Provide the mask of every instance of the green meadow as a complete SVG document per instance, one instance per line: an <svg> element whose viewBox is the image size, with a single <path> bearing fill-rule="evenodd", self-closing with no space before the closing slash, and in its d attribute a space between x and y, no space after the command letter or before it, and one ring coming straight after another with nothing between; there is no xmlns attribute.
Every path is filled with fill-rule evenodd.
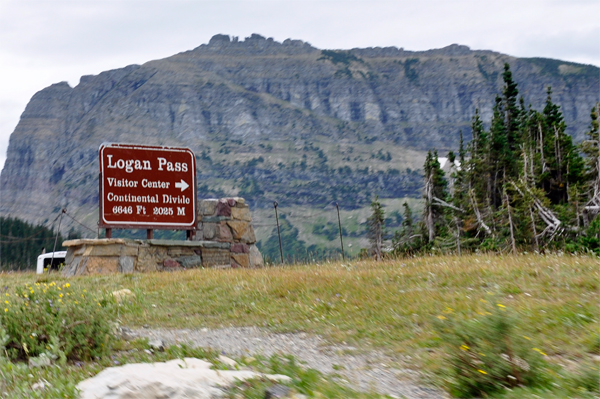
<svg viewBox="0 0 600 399"><path fill-rule="evenodd" d="M454 377L451 369L453 348L441 332L445 322L466 323L487 317L493 309L505 312L515 336L522 337L545 365L540 371L544 376L535 387L522 387L491 393L490 397L523 397L592 398L598 395L597 382L600 348L600 263L597 257L525 254L517 256L480 255L419 257L378 262L368 261L329 262L270 267L259 269L201 269L170 273L89 276L65 279L58 274L0 273L0 291L10 293L18 286L53 283L104 295L127 287L136 297L115 305L115 320L126 327L177 328L216 328L234 326L259 326L274 332L304 332L321 335L333 343L346 343L365 351L376 349L411 362L411 367L423 373L422 383L448 391ZM58 372L56 368L30 369L21 362L6 363L2 368L5 397L75 397L73 387L80 380L96 373L112 362L97 358L62 366L67 372ZM115 342L110 359L125 362L158 360L141 350L145 342ZM317 381L308 393L308 397L362 397L329 387L326 377ZM59 389L60 396L49 396L30 387L42 377ZM210 356L210 349L178 348L160 354L164 359L201 351L201 355ZM297 373L305 373L301 367L291 367ZM0 313L8 313L9 307L3 307Z"/></svg>

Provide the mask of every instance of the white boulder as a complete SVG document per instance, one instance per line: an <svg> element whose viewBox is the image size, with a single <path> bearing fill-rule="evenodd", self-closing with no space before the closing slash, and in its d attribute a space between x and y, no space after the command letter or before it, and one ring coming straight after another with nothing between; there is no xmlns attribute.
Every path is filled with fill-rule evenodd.
<svg viewBox="0 0 600 399"><path fill-rule="evenodd" d="M259 377L263 377L280 382L289 381L290 377L282 375L265 375L249 371L211 370L212 364L203 360L192 358L184 358L161 363L148 363L128 364L123 366L107 368L95 376L79 383L77 387L80 391L80 399L157 399L161 398L178 399L188 398L209 399L224 397L226 389L233 385L236 380L245 380Z"/></svg>

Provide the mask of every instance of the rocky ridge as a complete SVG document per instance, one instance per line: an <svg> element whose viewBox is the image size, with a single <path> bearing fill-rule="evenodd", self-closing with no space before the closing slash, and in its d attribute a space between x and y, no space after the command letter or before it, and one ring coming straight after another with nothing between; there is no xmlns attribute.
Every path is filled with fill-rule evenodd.
<svg viewBox="0 0 600 399"><path fill-rule="evenodd" d="M6 162L0 178L0 215L18 217L34 223L49 223L62 207L89 226L96 226L98 201L98 148L103 141L190 147L196 154L198 169L198 198L244 196L253 208L271 207L273 201L317 207L337 200L346 210L366 206L375 193L386 199L420 195L421 177L417 171L422 165L424 150L437 147L441 154L457 147L460 130L469 139L471 117L478 107L485 122L489 121L494 96L502 90L501 70L505 62L509 63L526 103L539 110L546 99L546 87L552 86L553 100L561 106L571 135L580 140L589 123L589 110L599 99L600 68L548 59L521 59L489 51L474 51L460 44L417 53L393 47L358 49L344 51L320 50L300 40L275 41L255 34L244 40L216 34L209 43L171 57L84 77L75 88L62 81L33 95L10 139ZM79 226L66 219L64 229Z"/></svg>

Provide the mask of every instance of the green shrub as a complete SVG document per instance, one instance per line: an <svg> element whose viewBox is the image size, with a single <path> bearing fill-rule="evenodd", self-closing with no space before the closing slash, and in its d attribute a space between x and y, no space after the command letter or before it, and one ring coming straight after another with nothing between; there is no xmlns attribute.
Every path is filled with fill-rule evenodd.
<svg viewBox="0 0 600 399"><path fill-rule="evenodd" d="M438 316L437 329L446 345L449 377L445 380L449 382L448 391L452 396L462 398L483 397L510 388L529 386L543 386L549 384L548 374L543 372L548 366L543 358L547 355L533 343L530 338L518 332L518 319L503 305L497 302L491 310L492 305L483 300L486 305L486 310L481 311L473 318L462 320L455 318L452 309L447 309L444 315Z"/></svg>
<svg viewBox="0 0 600 399"><path fill-rule="evenodd" d="M4 329L8 336L4 346L10 360L22 360L47 356L52 358L61 357L71 360L86 360L109 353L113 338L111 321L114 317L115 304L113 298L100 294L94 294L74 288L68 283L60 284L39 282L32 285L27 284L10 291L7 287L1 292L0 329Z"/></svg>

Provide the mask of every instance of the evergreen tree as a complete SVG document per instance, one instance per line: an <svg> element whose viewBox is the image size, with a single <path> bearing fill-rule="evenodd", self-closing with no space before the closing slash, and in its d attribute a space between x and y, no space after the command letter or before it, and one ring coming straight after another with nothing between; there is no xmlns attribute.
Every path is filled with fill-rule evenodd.
<svg viewBox="0 0 600 399"><path fill-rule="evenodd" d="M552 94L551 88L548 88L546 104L543 111L543 142L540 143L544 150L545 155L544 159L545 165L543 172L538 181L538 186L542 188L553 204L559 204L568 202L569 185L577 184L583 180L584 165L583 161L572 142L572 138L566 133L566 125L559 107L552 102L551 94Z"/></svg>
<svg viewBox="0 0 600 399"><path fill-rule="evenodd" d="M56 233L42 225L34 225L18 219L9 217L0 217L0 270L4 269L9 270L31 270L35 269L37 262L37 257L41 254L44 249L48 252L52 251L56 237ZM63 238L60 234L57 241L58 245L57 250L61 250L62 246ZM69 234L69 238L73 238L74 234Z"/></svg>
<svg viewBox="0 0 600 399"><path fill-rule="evenodd" d="M586 191L587 202L584 211L584 224L587 226L591 221L600 211L600 130L599 126L600 112L600 103L596 103L591 112L591 122L590 129L586 134L586 138L581 146L581 150L586 157L585 162L585 183L582 191Z"/></svg>
<svg viewBox="0 0 600 399"><path fill-rule="evenodd" d="M578 147L566 132L566 126L560 107L552 101L552 90L548 88L545 106L541 112L525 106L523 98L518 99L518 89L507 63L503 73L504 86L501 94L495 98L489 130L485 130L479 111L475 111L472 122L472 141L465 147L461 137L458 152L460 168L451 169L452 197L448 196L448 184L440 167L436 151L428 151L424 165L425 203L422 222L423 240L409 242L406 238L413 226L405 226L394 237L394 249L399 253L435 247L444 250L462 247L515 252L520 249L530 248L542 251L547 248L599 250L600 223L597 216L600 212L600 158L599 135L600 103L594 107L591 114L591 127L583 144ZM455 155L450 151L449 160L454 161Z"/></svg>
<svg viewBox="0 0 600 399"><path fill-rule="evenodd" d="M468 189L466 177L466 150L464 144L462 131L460 131L459 147L458 158L458 164L456 165L455 180L455 184L453 196L454 205L460 208L465 209L467 208L467 191Z"/></svg>
<svg viewBox="0 0 600 399"><path fill-rule="evenodd" d="M448 199L447 187L447 183L444 177L444 173L441 168L438 158L437 149L432 152L428 152L424 166L425 178L425 204L423 221L427 230L427 236L428 242L432 242L435 238L436 234L440 233L445 224L444 221L444 207L440 205Z"/></svg>
<svg viewBox="0 0 600 399"><path fill-rule="evenodd" d="M407 232L409 236L411 236L414 230L414 222L411 208L410 207L407 202L404 202L403 205L404 210L403 215L403 220L401 224L403 229Z"/></svg>
<svg viewBox="0 0 600 399"><path fill-rule="evenodd" d="M371 253L375 256L378 261L380 261L382 257L382 252L385 223L385 213L377 195L371 204L372 214L367 220L368 228L367 234L371 247Z"/></svg>
<svg viewBox="0 0 600 399"><path fill-rule="evenodd" d="M508 168L507 173L510 177L514 177L518 172L514 170L514 155L519 151L520 137L520 116L521 112L517 105L517 100L518 92L517 85L512 78L512 73L509 64L505 62L503 74L504 87L502 101L502 109L504 113L504 125L506 133L507 151L507 159L506 165Z"/></svg>
<svg viewBox="0 0 600 399"><path fill-rule="evenodd" d="M418 227L414 219L412 211L407 202L403 202L404 211L403 212L403 218L400 230L395 232L392 241L393 251L395 255L409 255L419 251L423 244L422 234L417 234Z"/></svg>

